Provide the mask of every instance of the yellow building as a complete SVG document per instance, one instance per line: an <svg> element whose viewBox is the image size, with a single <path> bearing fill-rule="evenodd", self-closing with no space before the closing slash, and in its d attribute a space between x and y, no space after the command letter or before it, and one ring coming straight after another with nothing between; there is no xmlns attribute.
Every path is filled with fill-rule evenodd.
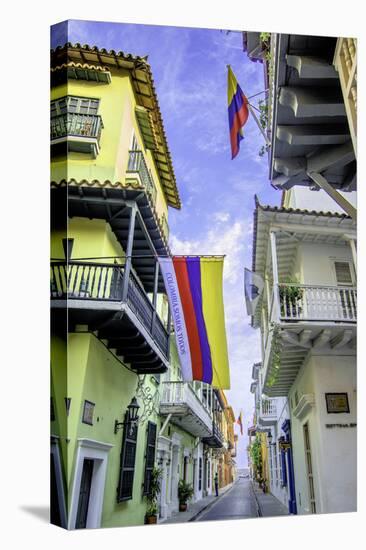
<svg viewBox="0 0 366 550"><path fill-rule="evenodd" d="M168 239L168 207L180 208L180 200L151 71L146 59L93 47L67 44L51 53L51 204L52 224L51 247L51 375L52 387L51 410L51 477L52 491L51 522L69 528L130 525L143 524L152 468L155 462L156 440L162 421L154 408L148 415L146 395L159 396L159 374L167 371L169 364L169 327L167 302L160 295L165 291L156 256L169 254ZM133 423L137 413L140 423Z"/></svg>

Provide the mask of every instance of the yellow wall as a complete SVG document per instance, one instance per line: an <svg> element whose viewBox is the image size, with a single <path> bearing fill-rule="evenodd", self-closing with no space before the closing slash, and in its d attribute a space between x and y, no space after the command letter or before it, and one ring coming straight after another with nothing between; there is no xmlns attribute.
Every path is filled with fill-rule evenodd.
<svg viewBox="0 0 366 550"><path fill-rule="evenodd" d="M67 85L62 85L54 87L51 92L51 100L57 99L67 95L95 98L100 100L99 110L104 126L102 130L100 144L100 151L95 160L90 154L70 152L66 162L65 158L52 159L51 166L51 178L55 181L74 178L78 181L85 179L90 181L95 180L116 182L125 180L125 174L127 167L128 155L134 131L140 147L144 154L147 165L151 171L157 190L156 208L160 218L164 212L167 217L167 206L153 158L151 152L145 149L134 111L136 102L128 70L111 70L113 81L109 84L78 80L69 80Z"/></svg>

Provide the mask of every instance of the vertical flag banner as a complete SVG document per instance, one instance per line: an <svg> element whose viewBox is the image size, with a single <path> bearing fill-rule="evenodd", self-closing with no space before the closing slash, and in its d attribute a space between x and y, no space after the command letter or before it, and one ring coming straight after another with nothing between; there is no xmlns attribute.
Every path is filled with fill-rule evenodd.
<svg viewBox="0 0 366 550"><path fill-rule="evenodd" d="M202 381L220 389L230 389L230 382L223 300L223 258L214 257L210 258L191 256L185 257L175 256L171 258L158 257L166 288L175 330L176 342L184 381Z"/></svg>
<svg viewBox="0 0 366 550"><path fill-rule="evenodd" d="M243 138L243 132L242 128L247 121L249 115L248 104L248 100L241 89L231 68L228 64L228 108L229 124L232 159L234 159L238 153L240 148L240 142Z"/></svg>

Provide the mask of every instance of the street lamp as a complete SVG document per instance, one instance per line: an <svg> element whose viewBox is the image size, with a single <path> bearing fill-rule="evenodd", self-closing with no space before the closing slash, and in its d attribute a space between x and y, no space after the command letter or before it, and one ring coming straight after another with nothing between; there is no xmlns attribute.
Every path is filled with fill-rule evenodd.
<svg viewBox="0 0 366 550"><path fill-rule="evenodd" d="M124 422L119 422L115 419L114 432L116 435L119 429L126 425L130 425L132 429L137 423L139 419L138 414L139 406L135 396L133 397L130 403L127 408L127 410L125 414L125 418Z"/></svg>

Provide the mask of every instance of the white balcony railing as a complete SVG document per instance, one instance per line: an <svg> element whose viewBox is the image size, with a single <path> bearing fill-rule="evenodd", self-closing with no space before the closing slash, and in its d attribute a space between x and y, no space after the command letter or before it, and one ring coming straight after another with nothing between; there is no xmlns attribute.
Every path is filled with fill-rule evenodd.
<svg viewBox="0 0 366 550"><path fill-rule="evenodd" d="M291 284L279 284L279 316L281 320L333 321L356 322L357 318L357 289L353 287L318 286Z"/></svg>
<svg viewBox="0 0 366 550"><path fill-rule="evenodd" d="M265 418L272 417L276 417L277 415L277 404L275 399L267 399L261 401L261 412L260 416Z"/></svg>
<svg viewBox="0 0 366 550"><path fill-rule="evenodd" d="M178 406L180 405L187 408L188 413L191 412L207 425L207 427L212 428L212 417L211 413L193 389L189 383L178 381L170 382L163 382L162 385L163 386L160 407L165 409L169 406ZM174 409L168 411L174 414Z"/></svg>

